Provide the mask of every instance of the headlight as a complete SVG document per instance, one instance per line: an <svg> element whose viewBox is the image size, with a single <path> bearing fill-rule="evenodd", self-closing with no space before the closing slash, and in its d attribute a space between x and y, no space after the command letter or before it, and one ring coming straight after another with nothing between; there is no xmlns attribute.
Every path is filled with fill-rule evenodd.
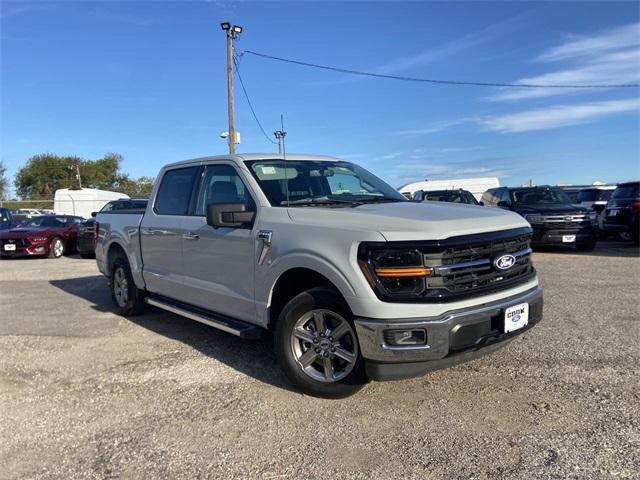
<svg viewBox="0 0 640 480"><path fill-rule="evenodd" d="M31 241L34 242L43 242L48 240L48 237L33 237L28 239Z"/></svg>
<svg viewBox="0 0 640 480"><path fill-rule="evenodd" d="M528 215L525 215L525 219L531 224L537 223L536 224L544 223L544 216L540 215L532 214Z"/></svg>
<svg viewBox="0 0 640 480"><path fill-rule="evenodd" d="M372 288L381 290L384 295L392 296L397 295L420 295L426 288L425 278L433 273L432 269L424 266L423 254L415 249L386 249L370 249L362 251L359 260L359 265Z"/></svg>

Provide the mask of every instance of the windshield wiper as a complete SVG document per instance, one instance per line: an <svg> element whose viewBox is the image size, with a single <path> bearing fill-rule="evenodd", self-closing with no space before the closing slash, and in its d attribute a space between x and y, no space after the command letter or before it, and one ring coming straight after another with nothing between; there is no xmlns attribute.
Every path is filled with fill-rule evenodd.
<svg viewBox="0 0 640 480"><path fill-rule="evenodd" d="M359 199L358 202L367 203L376 203L389 202L392 203L409 201L407 200L403 200L395 198L387 197L375 197L377 198L373 198Z"/></svg>
<svg viewBox="0 0 640 480"><path fill-rule="evenodd" d="M281 202L280 205L283 206L291 205L292 206L306 206L319 205L342 204L346 204L354 206L362 205L362 202L354 200L336 199L331 199L324 197L320 198L308 198L295 200L286 202L286 200Z"/></svg>

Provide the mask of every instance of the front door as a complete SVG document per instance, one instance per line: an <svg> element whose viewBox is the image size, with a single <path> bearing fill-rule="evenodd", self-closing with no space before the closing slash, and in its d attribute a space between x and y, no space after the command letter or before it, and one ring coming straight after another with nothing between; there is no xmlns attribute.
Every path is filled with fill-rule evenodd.
<svg viewBox="0 0 640 480"><path fill-rule="evenodd" d="M184 272L185 296L184 300L192 304L212 311L243 320L255 321L254 290L255 239L251 225L237 228L214 228L206 224L206 206L211 203L244 203L248 209L256 209L252 198L239 174L232 164L216 164L205 167L193 214L185 219L183 226L182 245Z"/></svg>

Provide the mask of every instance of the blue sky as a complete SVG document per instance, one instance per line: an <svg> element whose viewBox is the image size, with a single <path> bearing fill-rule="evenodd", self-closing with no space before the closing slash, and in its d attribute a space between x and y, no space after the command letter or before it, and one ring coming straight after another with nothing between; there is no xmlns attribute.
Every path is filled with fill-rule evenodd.
<svg viewBox="0 0 640 480"><path fill-rule="evenodd" d="M640 79L640 16L637 2L494 2L154 2L17 2L1 1L1 155L11 178L31 155L47 152L95 159L110 151L124 155L124 170L135 176L154 175L165 162L227 152L219 133L227 129L225 59L225 39L218 23L229 20L245 28L236 47L305 61L388 74L470 81L540 83L638 83ZM589 183L596 180L619 181L640 177L640 93L639 89L565 90L443 86L359 77L279 63L244 54L239 68L257 113L269 134L279 128L281 112L285 117L287 151L329 154L358 162L396 186L413 180L497 175L503 184L518 185L531 179L536 183ZM237 84L237 128L243 137L239 152L276 151L260 132Z"/></svg>

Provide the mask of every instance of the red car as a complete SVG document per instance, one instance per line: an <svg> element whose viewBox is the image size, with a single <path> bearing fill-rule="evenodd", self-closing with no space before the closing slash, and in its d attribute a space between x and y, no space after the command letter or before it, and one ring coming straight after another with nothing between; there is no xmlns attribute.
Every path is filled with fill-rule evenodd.
<svg viewBox="0 0 640 480"><path fill-rule="evenodd" d="M12 256L48 255L54 258L60 258L65 251L75 249L78 225L83 221L82 217L62 215L46 215L32 218L13 228L0 231L0 256Z"/></svg>

